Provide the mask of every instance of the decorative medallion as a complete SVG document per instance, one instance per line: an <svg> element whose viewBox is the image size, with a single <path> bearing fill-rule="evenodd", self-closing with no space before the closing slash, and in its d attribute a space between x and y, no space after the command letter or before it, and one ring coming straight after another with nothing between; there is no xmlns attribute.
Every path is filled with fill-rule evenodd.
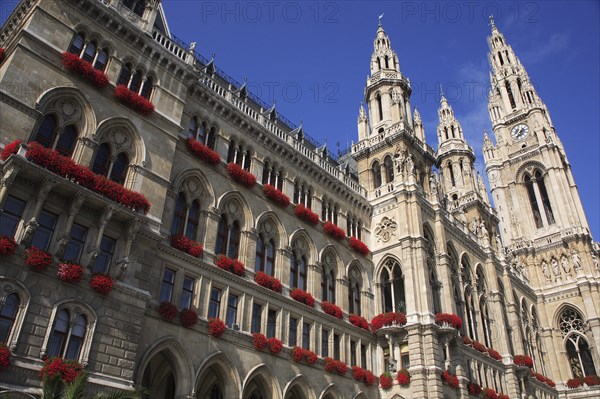
<svg viewBox="0 0 600 399"><path fill-rule="evenodd" d="M397 223L393 220L387 217L385 217L376 225L375 234L378 238L378 242L380 241L387 242L394 236L397 229Z"/></svg>

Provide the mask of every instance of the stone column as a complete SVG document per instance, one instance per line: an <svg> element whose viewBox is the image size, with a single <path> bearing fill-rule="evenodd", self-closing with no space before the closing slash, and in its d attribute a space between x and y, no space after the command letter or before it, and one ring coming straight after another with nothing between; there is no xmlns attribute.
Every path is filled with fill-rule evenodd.
<svg viewBox="0 0 600 399"><path fill-rule="evenodd" d="M202 243L205 251L209 250L209 251L214 253L215 249L216 239L217 235L218 223L220 219L220 212L218 208L212 207L208 209L201 212L203 216L201 223L204 233L204 238Z"/></svg>
<svg viewBox="0 0 600 399"><path fill-rule="evenodd" d="M309 264L307 268L307 291L312 294L315 299L320 300L321 298L321 280L322 266L320 262L316 262L315 264Z"/></svg>
<svg viewBox="0 0 600 399"><path fill-rule="evenodd" d="M243 263L248 269L254 270L255 265L256 253L256 248L258 237L258 231L253 228L241 232L240 248L238 257L239 261Z"/></svg>
<svg viewBox="0 0 600 399"><path fill-rule="evenodd" d="M66 246L70 239L70 232L76 215L79 211L83 203L86 198L81 192L77 192L72 199L70 207L68 213L68 219L65 226L60 239L57 243L54 252L57 256L61 257L64 256L64 251Z"/></svg>
<svg viewBox="0 0 600 399"><path fill-rule="evenodd" d="M275 267L274 273L276 278L280 279L284 285L289 284L290 280L290 267L292 252L291 247L287 246L286 247L277 249L276 251L277 255L274 267Z"/></svg>
<svg viewBox="0 0 600 399"><path fill-rule="evenodd" d="M111 219L113 214L116 209L112 206L108 205L104 209L98 223L98 231L95 243L90 246L88 250L89 254L90 254L87 263L87 267L90 271L92 269L95 261L99 253L99 249L100 245L103 235L105 229Z"/></svg>
<svg viewBox="0 0 600 399"><path fill-rule="evenodd" d="M39 225L38 224L37 219L44 203L49 193L52 188L56 183L56 181L49 177L45 177L42 181L36 197L35 203L35 207L30 219L26 226L24 234L21 242L25 247L30 246L34 235L35 231Z"/></svg>
<svg viewBox="0 0 600 399"><path fill-rule="evenodd" d="M2 212L3 206L5 200L8 195L8 190L14 181L16 176L20 170L20 166L12 165L3 171L3 176L0 182L0 215Z"/></svg>

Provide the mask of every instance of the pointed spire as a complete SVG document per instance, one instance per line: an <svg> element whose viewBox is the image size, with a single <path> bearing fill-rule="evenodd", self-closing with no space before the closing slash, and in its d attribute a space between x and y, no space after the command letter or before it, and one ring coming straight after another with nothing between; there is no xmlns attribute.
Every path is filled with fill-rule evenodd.
<svg viewBox="0 0 600 399"><path fill-rule="evenodd" d="M441 82L440 84L440 104L446 104L446 106L448 105L447 100L444 94L443 88L443 84Z"/></svg>
<svg viewBox="0 0 600 399"><path fill-rule="evenodd" d="M358 119L360 123L360 121L365 121L367 120L367 116L366 111L364 107L364 103L362 101L359 110L359 115Z"/></svg>
<svg viewBox="0 0 600 399"><path fill-rule="evenodd" d="M417 108L415 106L414 111L414 122L417 124L422 123L421 117L419 112Z"/></svg>
<svg viewBox="0 0 600 399"><path fill-rule="evenodd" d="M497 27L496 27L493 15L491 15L489 16L490 24L492 32L497 31Z"/></svg>

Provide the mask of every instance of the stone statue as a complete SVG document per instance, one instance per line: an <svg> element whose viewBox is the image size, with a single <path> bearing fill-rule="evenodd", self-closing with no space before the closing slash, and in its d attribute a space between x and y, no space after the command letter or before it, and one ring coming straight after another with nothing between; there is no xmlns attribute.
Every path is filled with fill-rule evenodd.
<svg viewBox="0 0 600 399"><path fill-rule="evenodd" d="M542 262L542 271L546 279L546 281L550 282L552 279L552 275L548 264L545 260L543 261Z"/></svg>
<svg viewBox="0 0 600 399"><path fill-rule="evenodd" d="M481 220L480 227L480 233L483 240L484 247L485 246L489 246L490 242L489 241L489 234L484 222L482 221Z"/></svg>
<svg viewBox="0 0 600 399"><path fill-rule="evenodd" d="M514 237L521 237L522 235L520 225L517 219L513 209L511 207L511 223L513 230Z"/></svg>
<svg viewBox="0 0 600 399"><path fill-rule="evenodd" d="M576 271L579 270L581 270L582 266L581 263L581 259L578 253L574 250L572 250L572 255L571 255L573 263L573 266Z"/></svg>
<svg viewBox="0 0 600 399"><path fill-rule="evenodd" d="M394 160L395 166L397 173L403 176L404 172L404 167L405 159L402 153L396 153Z"/></svg>
<svg viewBox="0 0 600 399"><path fill-rule="evenodd" d="M560 280L561 276L561 272L560 267L556 258L552 258L551 263L553 272L555 276L555 281L556 281Z"/></svg>
<svg viewBox="0 0 600 399"><path fill-rule="evenodd" d="M471 172L471 169L469 163L466 159L463 159L462 164L464 173L466 176L470 176Z"/></svg>
<svg viewBox="0 0 600 399"><path fill-rule="evenodd" d="M411 154L408 154L408 155L405 162L406 162L406 170L408 175L414 175L415 169L414 162Z"/></svg>
<svg viewBox="0 0 600 399"><path fill-rule="evenodd" d="M526 267L522 262L520 258L517 258L516 261L515 266L516 270L525 280L529 280L529 275Z"/></svg>
<svg viewBox="0 0 600 399"><path fill-rule="evenodd" d="M478 228L478 224L477 219L474 218L469 224L469 230L473 233L477 235Z"/></svg>
<svg viewBox="0 0 600 399"><path fill-rule="evenodd" d="M595 268L600 271L600 266L598 256L596 254L592 254L592 262Z"/></svg>
<svg viewBox="0 0 600 399"><path fill-rule="evenodd" d="M463 208L456 216L459 222L466 226L467 224L467 219Z"/></svg>
<svg viewBox="0 0 600 399"><path fill-rule="evenodd" d="M561 264L562 268L565 273L566 274L570 274L571 270L571 266L566 256L564 254L561 258Z"/></svg>
<svg viewBox="0 0 600 399"><path fill-rule="evenodd" d="M189 47L189 51L192 52L194 52L197 44L196 42L192 42Z"/></svg>

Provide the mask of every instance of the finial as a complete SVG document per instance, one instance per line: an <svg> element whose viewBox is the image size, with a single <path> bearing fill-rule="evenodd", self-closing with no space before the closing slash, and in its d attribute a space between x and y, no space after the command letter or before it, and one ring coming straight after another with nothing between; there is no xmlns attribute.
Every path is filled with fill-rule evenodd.
<svg viewBox="0 0 600 399"><path fill-rule="evenodd" d="M214 61L215 57L216 54L214 53L212 53L212 60L210 61Z"/></svg>
<svg viewBox="0 0 600 399"><path fill-rule="evenodd" d="M378 16L378 27L382 27L382 23L381 21L384 15L384 13L382 13L382 14Z"/></svg>
<svg viewBox="0 0 600 399"><path fill-rule="evenodd" d="M440 103L442 103L445 99L445 97L443 89L443 83L440 82Z"/></svg>
<svg viewBox="0 0 600 399"><path fill-rule="evenodd" d="M490 24L491 28L494 29L496 28L493 15L491 15L489 16Z"/></svg>

